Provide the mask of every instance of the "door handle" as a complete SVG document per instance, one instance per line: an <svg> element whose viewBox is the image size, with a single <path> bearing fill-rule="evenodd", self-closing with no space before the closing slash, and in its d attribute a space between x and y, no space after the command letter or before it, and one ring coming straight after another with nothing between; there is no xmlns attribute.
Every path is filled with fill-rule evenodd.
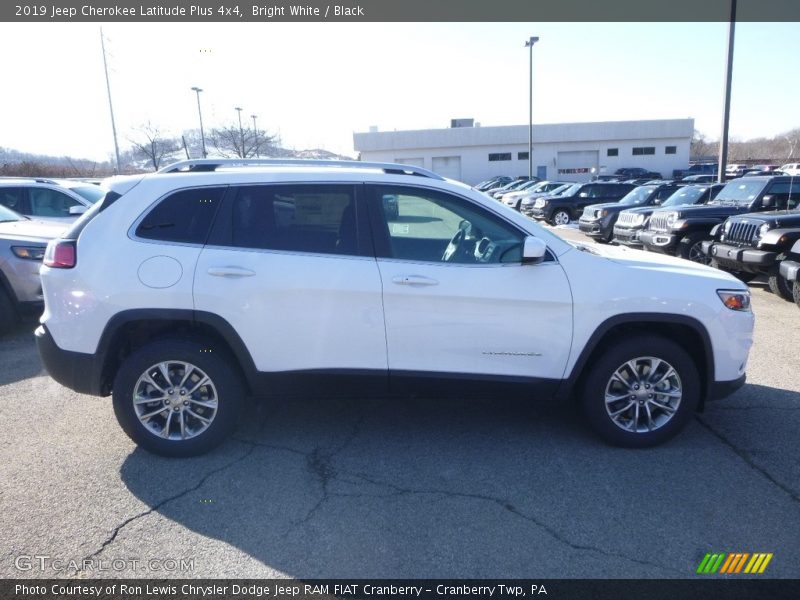
<svg viewBox="0 0 800 600"><path fill-rule="evenodd" d="M252 276L256 274L254 271L238 267L212 267L208 269L208 274L214 276L228 278L239 278Z"/></svg>
<svg viewBox="0 0 800 600"><path fill-rule="evenodd" d="M401 285L422 286L438 285L438 281L434 279L417 275L406 275L402 276L396 276L392 279L393 283Z"/></svg>

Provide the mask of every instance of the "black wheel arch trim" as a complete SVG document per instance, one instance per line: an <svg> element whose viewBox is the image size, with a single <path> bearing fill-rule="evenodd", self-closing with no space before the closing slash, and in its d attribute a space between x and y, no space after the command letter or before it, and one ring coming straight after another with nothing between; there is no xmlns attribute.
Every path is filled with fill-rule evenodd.
<svg viewBox="0 0 800 600"><path fill-rule="evenodd" d="M705 398L712 396L711 391L715 382L714 357L710 336L704 325L695 318L683 315L660 313L627 313L608 318L596 328L581 351L569 375L564 379L556 394L559 399L566 399L570 397L584 374L590 358L604 338L616 327L628 325L640 326L650 324L683 325L692 329L701 339L706 379L701 400L701 408Z"/></svg>

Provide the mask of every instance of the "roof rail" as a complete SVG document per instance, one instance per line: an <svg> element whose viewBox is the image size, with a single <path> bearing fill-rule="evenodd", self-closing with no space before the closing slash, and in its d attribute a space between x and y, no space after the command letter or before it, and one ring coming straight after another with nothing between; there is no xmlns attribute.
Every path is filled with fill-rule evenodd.
<svg viewBox="0 0 800 600"><path fill-rule="evenodd" d="M286 158L245 159L190 159L177 162L160 169L157 173L198 172L207 172L226 167L271 166L294 166L298 167L315 166L350 168L381 169L386 173L399 174L407 174L443 180L441 176L429 170L412 165L375 162L366 162L351 160L303 159Z"/></svg>
<svg viewBox="0 0 800 600"><path fill-rule="evenodd" d="M33 181L37 183L41 183L48 184L57 185L57 182L51 179L33 176L12 176L0 176L0 180L24 180Z"/></svg>

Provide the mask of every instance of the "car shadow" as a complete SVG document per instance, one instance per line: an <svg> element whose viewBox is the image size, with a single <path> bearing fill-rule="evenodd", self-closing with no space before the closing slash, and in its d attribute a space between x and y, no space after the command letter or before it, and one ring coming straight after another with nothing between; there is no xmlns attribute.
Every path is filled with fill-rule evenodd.
<svg viewBox="0 0 800 600"><path fill-rule="evenodd" d="M613 448L599 442L583 425L573 404L539 404L526 400L276 400L255 409L231 441L206 456L181 460L164 459L137 449L124 460L120 477L131 493L162 517L204 537L227 543L261 564L242 567L248 577L261 570L308 578L347 577L529 577L534 573L563 577L657 576L686 577L682 561L693 562L698 539L740 535L735 524L714 517L737 510L738 493L723 496L712 510L697 482L704 479L709 489L739 489L766 502L772 492L767 484L742 482L736 438L755 428L787 442L774 450L786 454L787 469L800 462L794 438L797 423L786 419L785 405L797 405L797 393L750 385L696 418L675 440L656 448L640 450ZM650 534L653 506L658 506L658 531L681 532L672 543L683 544L680 557L649 560L646 556L661 556L659 537ZM725 401L742 409L755 398L776 410L719 412ZM767 513L753 517L760 532L777 527ZM215 565L197 565L197 576L216 576Z"/></svg>
<svg viewBox="0 0 800 600"><path fill-rule="evenodd" d="M27 317L22 320L6 333L0 336L0 386L9 384L40 375L45 372L36 348L33 332L37 325L37 318Z"/></svg>

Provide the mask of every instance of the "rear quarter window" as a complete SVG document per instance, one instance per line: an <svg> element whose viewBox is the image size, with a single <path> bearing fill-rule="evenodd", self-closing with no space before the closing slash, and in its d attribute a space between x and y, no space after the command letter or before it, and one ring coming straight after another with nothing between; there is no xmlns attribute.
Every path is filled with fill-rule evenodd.
<svg viewBox="0 0 800 600"><path fill-rule="evenodd" d="M222 187L208 187L183 190L173 193L162 200L146 214L137 227L135 235L140 238L170 242L204 244L208 236L210 229L226 188Z"/></svg>

